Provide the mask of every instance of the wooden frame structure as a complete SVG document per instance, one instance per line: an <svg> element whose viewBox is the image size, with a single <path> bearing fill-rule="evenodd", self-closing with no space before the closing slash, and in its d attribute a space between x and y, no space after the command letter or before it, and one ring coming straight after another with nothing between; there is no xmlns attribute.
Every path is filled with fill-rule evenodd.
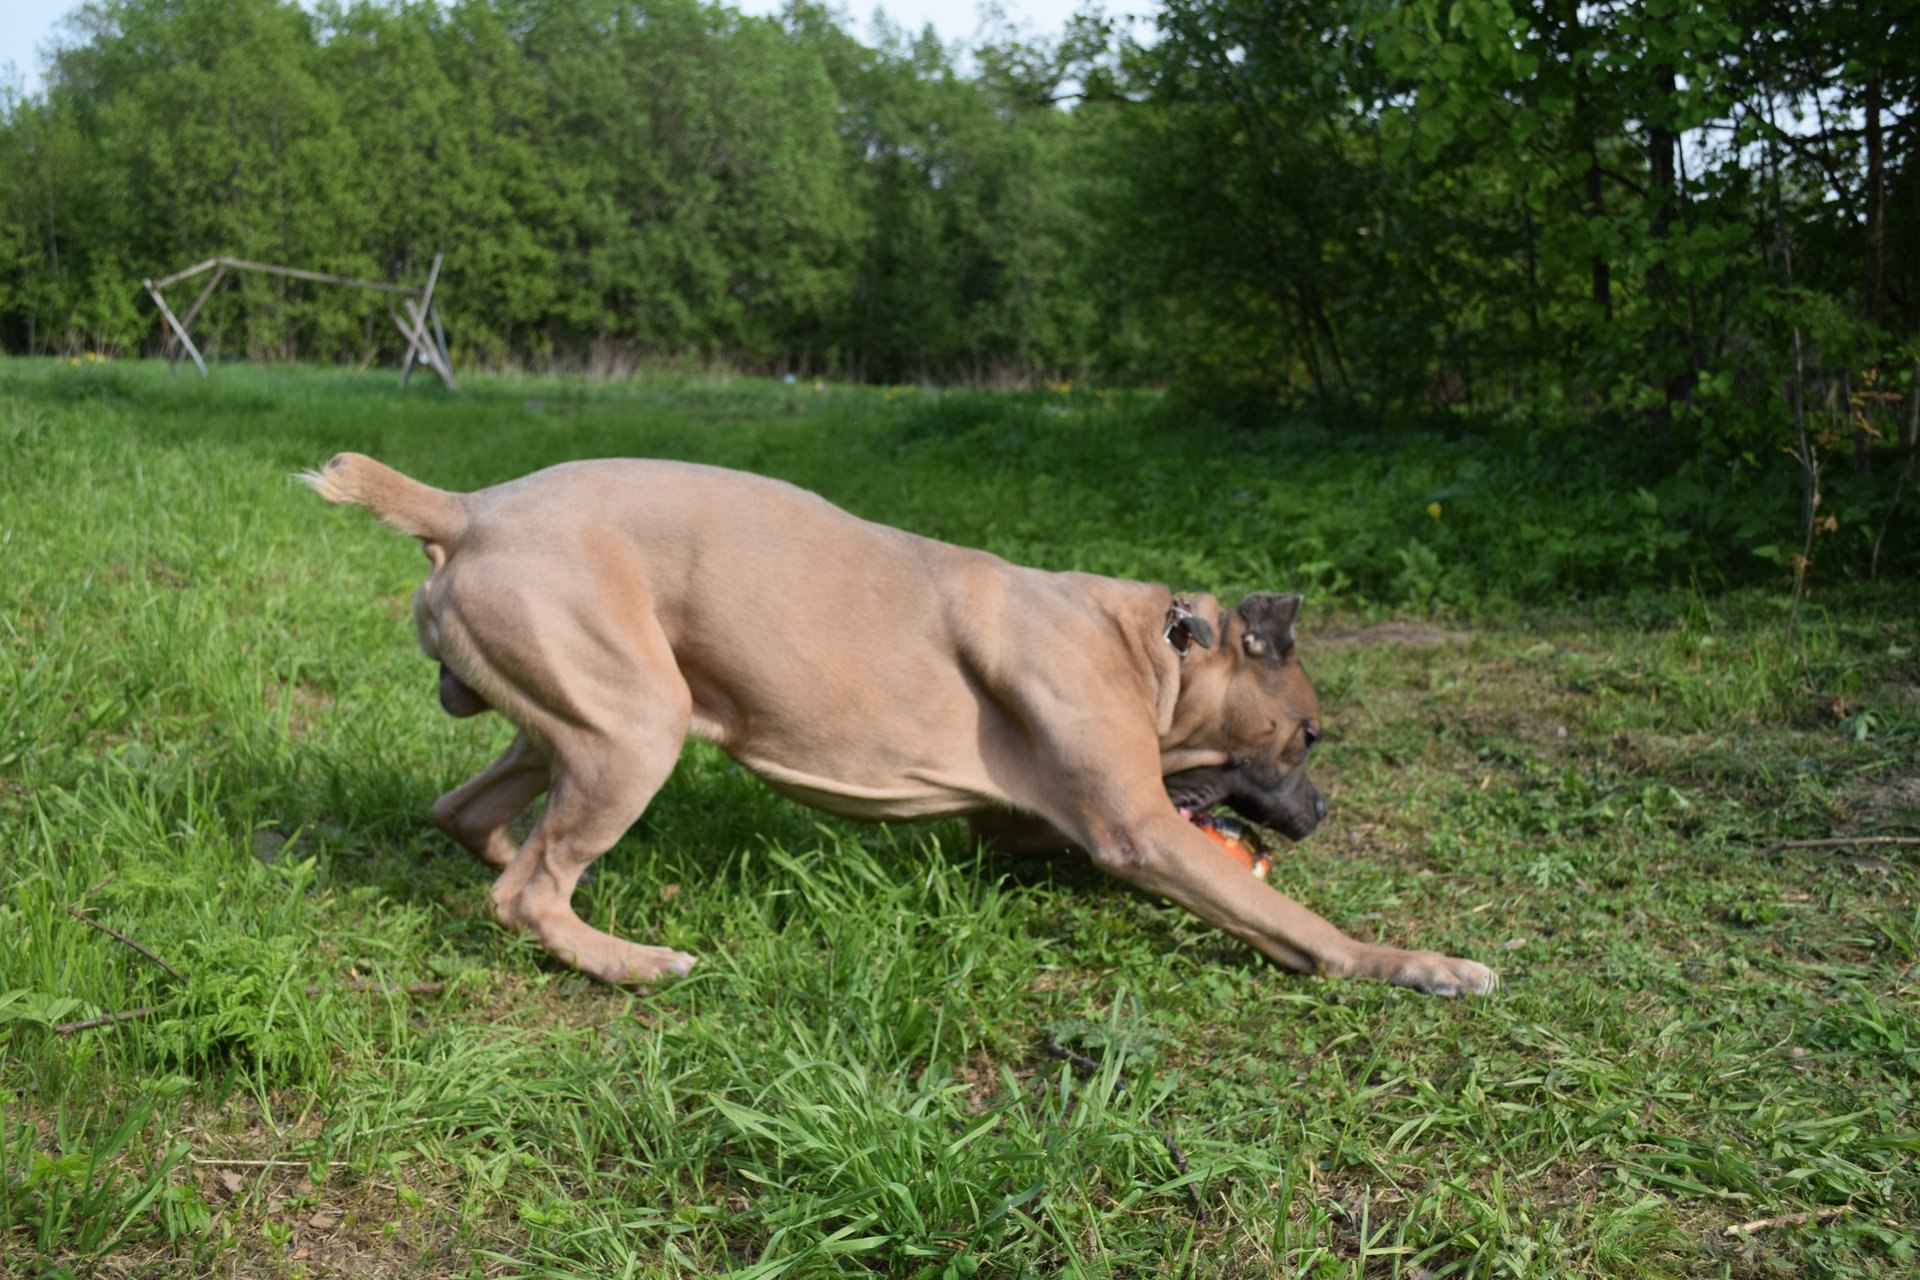
<svg viewBox="0 0 1920 1280"><path fill-rule="evenodd" d="M406 312L406 320L389 304L389 316L407 344L398 386L405 389L417 360L432 367L449 391L458 392L434 295L443 257L436 252L425 286L419 288L364 280L224 256L214 257L158 280L145 278L142 282L170 331L166 348L172 366L177 369L183 348L204 377L208 372L205 362L190 336L190 329L202 308L230 270L254 271L314 282L361 288L397 297ZM161 290L209 270L214 272L183 317L177 317L165 300Z"/></svg>

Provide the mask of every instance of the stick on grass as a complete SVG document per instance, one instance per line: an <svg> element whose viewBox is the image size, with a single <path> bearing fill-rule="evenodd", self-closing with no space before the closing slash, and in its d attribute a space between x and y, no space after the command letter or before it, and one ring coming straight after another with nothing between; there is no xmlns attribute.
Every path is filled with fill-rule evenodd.
<svg viewBox="0 0 1920 1280"><path fill-rule="evenodd" d="M1793 1225L1823 1225L1850 1212L1851 1206L1843 1205L1821 1210L1800 1212L1755 1220L1726 1227L1723 1234L1728 1237L1746 1237L1777 1227Z"/></svg>
<svg viewBox="0 0 1920 1280"><path fill-rule="evenodd" d="M1754 856L1767 857L1787 849L1827 848L1866 845L1920 845L1920 837L1896 836L1862 836L1780 841L1761 850Z"/></svg>
<svg viewBox="0 0 1920 1280"><path fill-rule="evenodd" d="M327 1168L350 1168L348 1161L335 1161L317 1162L297 1160L203 1157L195 1155L188 1157L191 1163L198 1166L217 1167L307 1169L319 1164Z"/></svg>
<svg viewBox="0 0 1920 1280"><path fill-rule="evenodd" d="M58 1035L67 1036L98 1027L148 1017L154 1012L149 1006L57 1025L51 1029Z"/></svg>
<svg viewBox="0 0 1920 1280"><path fill-rule="evenodd" d="M139 943L69 905L66 912L76 919L116 939L161 967L178 982L185 985L187 981L183 975L166 961Z"/></svg>
<svg viewBox="0 0 1920 1280"><path fill-rule="evenodd" d="M441 991L447 985L442 981L418 981L401 984L388 984L355 980L335 984L317 983L307 984L304 989L305 994L310 997L329 991L366 992L381 994L432 994Z"/></svg>

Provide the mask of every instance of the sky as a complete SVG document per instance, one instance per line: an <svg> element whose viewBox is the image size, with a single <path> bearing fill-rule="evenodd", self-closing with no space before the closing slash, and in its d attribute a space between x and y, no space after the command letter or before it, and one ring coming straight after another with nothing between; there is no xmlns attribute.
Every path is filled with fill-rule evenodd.
<svg viewBox="0 0 1920 1280"><path fill-rule="evenodd" d="M48 45L59 22L80 0L0 0L0 84L11 83L30 95L43 86L40 50ZM982 25L978 0L885 0L883 6L893 23L915 34L930 21L944 42L971 41ZM1035 35L1057 33L1085 0L1006 0L1002 6L1018 25ZM873 5L869 0L836 0L854 17L855 34L867 36ZM782 0L738 0L734 7L751 14L773 14L782 7ZM1151 6L1146 0L1106 0L1105 9L1113 14L1146 12Z"/></svg>
<svg viewBox="0 0 1920 1280"><path fill-rule="evenodd" d="M77 4L77 0L0 0L0 83L12 83L31 93L41 86L40 61L36 48L47 40L57 22Z"/></svg>

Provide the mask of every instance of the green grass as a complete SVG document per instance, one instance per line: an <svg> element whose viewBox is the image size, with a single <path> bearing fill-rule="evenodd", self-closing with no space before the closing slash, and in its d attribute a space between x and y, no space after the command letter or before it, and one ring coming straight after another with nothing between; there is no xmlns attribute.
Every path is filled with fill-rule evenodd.
<svg viewBox="0 0 1920 1280"><path fill-rule="evenodd" d="M1619 1276L1911 1275L1920 1142L1920 853L1903 844L1760 852L1780 838L1920 834L1920 630L1911 587L1816 586L1795 647L1783 648L1781 590L1671 589L1667 549L1619 562L1621 590L1577 600L1533 581L1542 544L1576 546L1609 481L1564 459L1542 493L1471 440L1293 425L1259 434L1183 420L1151 399L1088 392L993 396L665 381L596 385L475 378L461 399L332 371L220 369L206 382L152 366L0 362L0 1274L186 1275ZM1280 973L1193 919L1079 868L983 859L955 825L861 829L780 802L716 752L690 749L669 789L580 891L581 913L600 926L703 956L691 980L635 994L583 982L489 920L484 871L425 822L428 803L499 751L506 726L443 717L405 617L419 552L359 514L328 510L285 477L343 447L365 450L447 487L472 487L568 457L641 453L721 462L794 478L867 515L1042 564L1148 577L1230 594L1257 586L1310 591L1303 641L1329 731L1316 772L1334 813L1273 875L1352 932L1489 960L1506 980L1497 998L1460 1002ZM1729 1223L1839 1208L1839 1217L1726 1239ZM1478 461L1477 488L1436 499L1430 481ZM55 1024L144 1008L146 1015L65 1036ZM1045 1049L1050 1036L1102 1065L1084 1076ZM181 978L69 911L137 940ZM1740 575L1705 551L1703 582Z"/></svg>

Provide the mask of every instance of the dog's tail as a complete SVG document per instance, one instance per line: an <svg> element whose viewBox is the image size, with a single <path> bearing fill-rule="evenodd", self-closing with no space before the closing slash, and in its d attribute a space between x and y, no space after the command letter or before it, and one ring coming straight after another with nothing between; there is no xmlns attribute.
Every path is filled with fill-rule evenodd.
<svg viewBox="0 0 1920 1280"><path fill-rule="evenodd" d="M330 459L321 470L301 472L295 478L312 488L328 503L361 506L398 532L421 539L429 555L437 564L459 544L468 527L470 516L464 495L430 487L366 456L344 451Z"/></svg>

